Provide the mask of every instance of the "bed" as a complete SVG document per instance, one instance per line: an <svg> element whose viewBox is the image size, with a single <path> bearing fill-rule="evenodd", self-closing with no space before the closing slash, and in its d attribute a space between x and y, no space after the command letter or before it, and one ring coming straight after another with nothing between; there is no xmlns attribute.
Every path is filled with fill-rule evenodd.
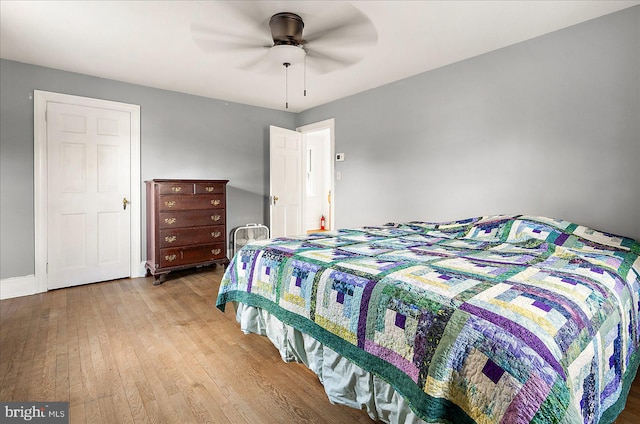
<svg viewBox="0 0 640 424"><path fill-rule="evenodd" d="M373 419L385 422L498 423L612 423L623 408L639 364L640 312L640 243L632 239L608 234L563 220L519 215L499 215L442 223L415 222L397 223L261 241L246 246L234 256L221 281L216 304L222 312L229 301L235 305L242 331L268 335L285 361L303 362L318 375L331 401L366 410Z"/></svg>

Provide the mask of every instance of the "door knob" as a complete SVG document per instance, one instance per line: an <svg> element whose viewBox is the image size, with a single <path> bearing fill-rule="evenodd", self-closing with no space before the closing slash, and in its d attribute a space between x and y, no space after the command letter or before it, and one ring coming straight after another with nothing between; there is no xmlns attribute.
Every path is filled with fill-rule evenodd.
<svg viewBox="0 0 640 424"><path fill-rule="evenodd" d="M126 210L128 202L129 203L131 203L127 200L126 196L124 199L123 197L123 209Z"/></svg>

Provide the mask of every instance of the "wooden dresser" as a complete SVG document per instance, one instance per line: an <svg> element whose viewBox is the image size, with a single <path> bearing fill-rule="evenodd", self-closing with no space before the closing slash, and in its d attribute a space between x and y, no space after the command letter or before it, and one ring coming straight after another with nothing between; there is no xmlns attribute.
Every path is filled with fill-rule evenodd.
<svg viewBox="0 0 640 424"><path fill-rule="evenodd" d="M147 255L146 270L156 278L154 284L161 284L168 273L175 270L204 265L219 264L228 264L227 252L226 209L226 185L229 180L175 180L156 179L146 182L147 202L146 206L147 228Z"/></svg>

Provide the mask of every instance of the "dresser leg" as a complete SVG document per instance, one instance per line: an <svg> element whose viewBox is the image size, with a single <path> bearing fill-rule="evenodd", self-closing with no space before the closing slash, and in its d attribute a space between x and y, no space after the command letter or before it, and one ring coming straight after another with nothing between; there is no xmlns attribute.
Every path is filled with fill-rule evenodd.
<svg viewBox="0 0 640 424"><path fill-rule="evenodd" d="M166 280L168 273L163 273L165 274L158 274L154 275L154 281L153 285L155 286L163 284Z"/></svg>

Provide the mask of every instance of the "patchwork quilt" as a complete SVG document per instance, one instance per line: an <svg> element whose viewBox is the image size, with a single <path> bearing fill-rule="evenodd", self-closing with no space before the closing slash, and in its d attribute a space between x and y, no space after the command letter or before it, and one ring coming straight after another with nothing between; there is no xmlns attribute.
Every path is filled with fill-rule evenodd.
<svg viewBox="0 0 640 424"><path fill-rule="evenodd" d="M216 306L223 311L227 302L240 302L265 309L282 321L314 337L364 369L381 377L406 399L414 412L427 422L470 423L611 423L623 408L640 360L640 242L605 233L566 221L517 215L483 217L444 223L412 222L317 233L302 237L272 239L248 245L238 252L223 275Z"/></svg>

